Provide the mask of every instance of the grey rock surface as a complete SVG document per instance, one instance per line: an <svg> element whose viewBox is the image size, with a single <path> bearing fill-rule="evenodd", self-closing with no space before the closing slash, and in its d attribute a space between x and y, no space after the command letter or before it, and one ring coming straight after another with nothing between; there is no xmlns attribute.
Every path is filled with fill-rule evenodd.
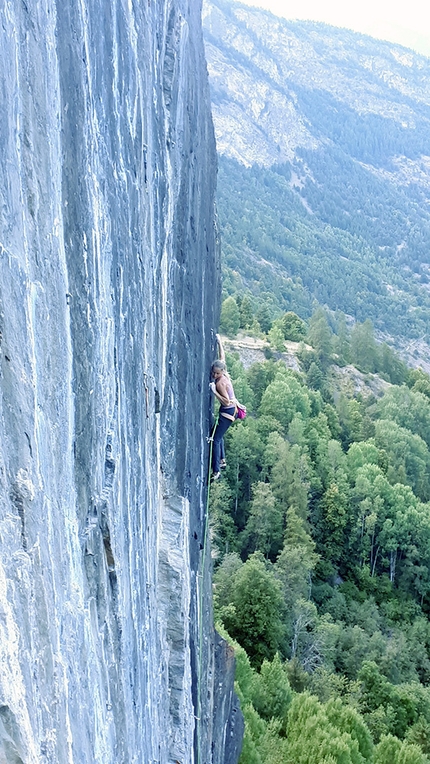
<svg viewBox="0 0 430 764"><path fill-rule="evenodd" d="M0 743L0 763L104 764L172 762L237 762L241 725L232 692L231 659L224 655L212 629L210 559L205 538L209 410L208 379L219 307L220 271L214 212L216 157L200 22L200 4L194 0L149 0L126 3L119 0L5 0L1 5L0 73L2 116L0 127Z"/></svg>

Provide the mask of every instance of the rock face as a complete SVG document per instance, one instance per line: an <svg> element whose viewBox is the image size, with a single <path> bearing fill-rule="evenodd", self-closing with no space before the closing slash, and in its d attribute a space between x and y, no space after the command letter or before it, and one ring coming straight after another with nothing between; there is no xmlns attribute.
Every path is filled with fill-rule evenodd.
<svg viewBox="0 0 430 764"><path fill-rule="evenodd" d="M200 6L193 0L161 0L127 4L118 0L42 0L34 4L18 0L1 5L1 139L0 308L1 353L0 404L0 761L10 764L70 763L237 762L242 720L236 709L229 655L223 656L211 627L209 554L205 524L209 413L208 377L219 305L219 261L214 221L215 149L200 25Z"/></svg>

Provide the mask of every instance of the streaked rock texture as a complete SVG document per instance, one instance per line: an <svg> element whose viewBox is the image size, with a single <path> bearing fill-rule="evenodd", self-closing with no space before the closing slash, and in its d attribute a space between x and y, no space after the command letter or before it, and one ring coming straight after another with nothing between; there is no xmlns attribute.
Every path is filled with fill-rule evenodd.
<svg viewBox="0 0 430 764"><path fill-rule="evenodd" d="M200 6L193 0L146 0L136 4L113 0L4 0L0 10L1 151L0 290L1 371L0 386L0 762L67 763L237 762L242 720L234 702L230 661L216 658L211 624L209 555L205 535L208 409L208 378L219 299L219 267L213 208L216 162L200 24Z"/></svg>

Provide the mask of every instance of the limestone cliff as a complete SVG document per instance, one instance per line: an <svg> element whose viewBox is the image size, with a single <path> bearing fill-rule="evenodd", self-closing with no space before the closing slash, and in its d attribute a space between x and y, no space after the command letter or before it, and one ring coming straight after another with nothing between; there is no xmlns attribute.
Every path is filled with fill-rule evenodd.
<svg viewBox="0 0 430 764"><path fill-rule="evenodd" d="M169 762L236 762L241 723L232 692L233 669L224 644L215 639L211 628L209 564L205 530L208 410L208 376L219 304L219 263L214 222L215 149L201 36L199 3L192 0L146 0L139 3L120 0L5 0L1 6L0 79L1 83L0 360L0 762L102 764Z"/></svg>

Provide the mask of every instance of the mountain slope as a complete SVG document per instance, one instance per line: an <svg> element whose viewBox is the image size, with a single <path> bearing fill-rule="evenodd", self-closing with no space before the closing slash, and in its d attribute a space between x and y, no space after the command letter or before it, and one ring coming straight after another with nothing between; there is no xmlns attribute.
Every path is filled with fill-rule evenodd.
<svg viewBox="0 0 430 764"><path fill-rule="evenodd" d="M361 321L370 316L377 330L400 345L402 337L428 339L430 309L428 251L430 232L430 60L405 49L345 30L307 22L288 22L267 12L223 0L206 1L203 13L215 128L220 162L218 201L224 252L224 285L227 293L250 290L258 301L268 301L275 313L290 308L307 318L315 300Z"/></svg>

